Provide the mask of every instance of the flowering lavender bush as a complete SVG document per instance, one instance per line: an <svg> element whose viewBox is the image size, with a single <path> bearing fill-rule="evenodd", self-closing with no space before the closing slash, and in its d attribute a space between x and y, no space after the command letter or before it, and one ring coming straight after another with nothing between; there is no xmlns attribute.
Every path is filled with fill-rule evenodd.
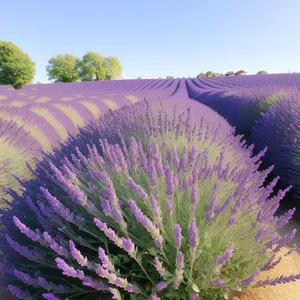
<svg viewBox="0 0 300 300"><path fill-rule="evenodd" d="M300 101L298 93L294 93L289 97L272 108L268 113L262 114L261 118L256 123L252 130L251 141L255 143L258 149L261 149L267 146L269 150L265 158L265 164L275 164L274 172L280 176L281 181L285 184L292 184L294 194L298 199L300 196L300 183L298 174L298 170L300 165L299 155L300 143L299 137L300 127Z"/></svg>
<svg viewBox="0 0 300 300"><path fill-rule="evenodd" d="M293 210L280 217L273 216L288 188L269 198L278 179L273 180L267 187L261 187L271 168L260 173L257 169L265 150L252 158L252 148L246 148L244 140L229 133L222 135L220 125L213 129L213 123L207 120L192 124L191 113L187 109L187 115L174 113L170 121L167 109L151 110L150 104L139 104L123 108L123 116L111 111L101 120L103 129L115 119L115 140L120 143L108 143L114 139L107 127L107 138L101 138L99 142L101 153L92 142L86 146L88 152L83 154L78 147L84 140L82 136L77 139L71 138L67 146L45 157L33 172L38 178L23 182L25 192L19 197L11 188L5 191L14 198L11 210L3 210L1 220L7 229L1 235L1 248L3 252L2 269L5 274L3 282L14 295L21 299L100 299L191 299L227 299L253 284L258 274L277 265L281 259L276 253L294 237L296 230L282 237L275 230L286 225L293 214ZM259 285L283 283L300 278L299 274L255 283ZM64 154L73 145L75 154ZM136 123L139 112L142 123ZM60 164L50 157L60 158ZM91 139L92 135L87 135L85 141Z"/></svg>

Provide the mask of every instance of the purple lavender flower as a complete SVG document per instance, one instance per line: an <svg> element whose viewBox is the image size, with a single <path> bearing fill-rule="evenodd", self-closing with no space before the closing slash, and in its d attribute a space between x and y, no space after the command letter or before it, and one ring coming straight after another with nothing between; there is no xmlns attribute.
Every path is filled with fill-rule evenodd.
<svg viewBox="0 0 300 300"><path fill-rule="evenodd" d="M109 258L106 254L104 249L100 247L98 249L98 256L100 260L102 263L103 268L107 269L112 272L114 272L114 269L111 262Z"/></svg>
<svg viewBox="0 0 300 300"><path fill-rule="evenodd" d="M154 243L155 241L155 245L159 248L162 248L163 242L163 238L160 234L156 239L155 237Z"/></svg>
<svg viewBox="0 0 300 300"><path fill-rule="evenodd" d="M210 202L209 203L207 206L206 211L206 222L208 223L212 221L214 217L214 213L215 207L217 203L217 192L219 188L219 184L217 182L214 187Z"/></svg>
<svg viewBox="0 0 300 300"><path fill-rule="evenodd" d="M45 293L41 295L43 296L43 297L48 300L60 300L60 298L56 297L54 294L50 293Z"/></svg>
<svg viewBox="0 0 300 300"><path fill-rule="evenodd" d="M196 294L192 295L189 297L189 300L199 300L199 296Z"/></svg>
<svg viewBox="0 0 300 300"><path fill-rule="evenodd" d="M159 229L161 226L162 218L162 214L158 203L156 198L155 198L153 194L151 194L150 197L150 206L154 215L155 221L156 221L156 225Z"/></svg>
<svg viewBox="0 0 300 300"><path fill-rule="evenodd" d="M216 278L214 278L211 282L214 287L222 287L224 285L224 281L218 277Z"/></svg>
<svg viewBox="0 0 300 300"><path fill-rule="evenodd" d="M138 146L136 141L134 137L132 137L130 138L129 151L129 155L131 166L135 166L137 162L138 153L137 148L138 150Z"/></svg>
<svg viewBox="0 0 300 300"><path fill-rule="evenodd" d="M184 263L184 256L182 252L178 252L176 258L176 277L173 284L174 289L178 289L180 284L181 283L183 279Z"/></svg>
<svg viewBox="0 0 300 300"><path fill-rule="evenodd" d="M68 276L68 277L77 278L82 280L83 279L85 275L84 275L83 271L79 270L77 270L74 268L68 265L64 260L60 258L56 258L55 260L58 268L62 270L64 272L61 274Z"/></svg>
<svg viewBox="0 0 300 300"><path fill-rule="evenodd" d="M170 167L166 166L164 168L165 175L166 187L166 192L168 196L171 196L175 191L176 185L175 187L174 180L175 175L174 173L171 169Z"/></svg>
<svg viewBox="0 0 300 300"><path fill-rule="evenodd" d="M51 207L57 215L64 219L69 221L80 227L84 223L84 219L81 217L77 216L62 204L57 198L52 196L47 189L46 189L42 187L40 189L44 196L47 200Z"/></svg>
<svg viewBox="0 0 300 300"><path fill-rule="evenodd" d="M197 219L193 218L191 223L190 224L188 229L189 237L190 244L191 248L197 248L199 244L198 232L197 223L196 225L196 220Z"/></svg>
<svg viewBox="0 0 300 300"><path fill-rule="evenodd" d="M59 284L60 285L56 285L55 283L48 281L44 278L42 277L38 277L38 282L40 286L47 290L51 290L55 292L62 293L66 293L70 290L67 286Z"/></svg>
<svg viewBox="0 0 300 300"><path fill-rule="evenodd" d="M29 292L27 290L23 290L18 287L19 286L12 285L8 285L8 289L12 295L13 295L20 299L28 299L29 297Z"/></svg>
<svg viewBox="0 0 300 300"><path fill-rule="evenodd" d="M231 243L225 252L223 256L217 256L214 266L221 265L221 266L225 265L232 256L233 254L233 243Z"/></svg>
<svg viewBox="0 0 300 300"><path fill-rule="evenodd" d="M75 246L74 242L71 240L70 239L69 244L70 251L73 257L77 262L79 265L83 267L88 265L88 261L87 257L84 257L81 253Z"/></svg>
<svg viewBox="0 0 300 300"><path fill-rule="evenodd" d="M30 285L37 288L39 287L39 282L29 274L27 273L25 273L15 269L14 272L15 275L19 280L28 285Z"/></svg>
<svg viewBox="0 0 300 300"><path fill-rule="evenodd" d="M266 235L267 231L267 226L269 225L265 224L257 231L257 232L255 236L256 242L259 243L264 235Z"/></svg>
<svg viewBox="0 0 300 300"><path fill-rule="evenodd" d="M161 276L163 276L166 274L166 270L167 269L163 268L162 262L157 258L159 257L155 257L154 260L154 264L156 269Z"/></svg>
<svg viewBox="0 0 300 300"><path fill-rule="evenodd" d="M192 207L193 208L195 209L196 206L198 201L199 201L198 194L199 189L197 184L193 185L190 199Z"/></svg>
<svg viewBox="0 0 300 300"><path fill-rule="evenodd" d="M107 238L115 243L119 248L123 248L123 243L122 239L117 236L115 232L115 231L110 228L108 228L106 224L100 221L99 219L95 218L94 217L94 222L99 229L105 234Z"/></svg>
<svg viewBox="0 0 300 300"><path fill-rule="evenodd" d="M164 289L168 286L168 283L163 281L159 282L157 285L156 283L155 290L156 291L160 291Z"/></svg>
<svg viewBox="0 0 300 300"><path fill-rule="evenodd" d="M228 219L227 226L228 227L229 227L233 225L238 223L236 218L231 217Z"/></svg>
<svg viewBox="0 0 300 300"><path fill-rule="evenodd" d="M7 234L5 235L6 239L6 240L9 246L21 255L33 261L38 262L42 261L42 257L40 253L39 254L36 248L30 249L27 247L23 246L11 239L11 237Z"/></svg>
<svg viewBox="0 0 300 300"><path fill-rule="evenodd" d="M171 214L173 213L173 201L171 199L167 199L166 204L168 212Z"/></svg>
<svg viewBox="0 0 300 300"><path fill-rule="evenodd" d="M109 288L109 290L112 295L112 300L122 300L121 295L118 289L114 288Z"/></svg>
<svg viewBox="0 0 300 300"><path fill-rule="evenodd" d="M260 272L259 268L258 270L254 271L247 279L240 281L242 280L238 280L236 281L243 285L246 286L250 286L251 284L258 275Z"/></svg>
<svg viewBox="0 0 300 300"><path fill-rule="evenodd" d="M42 235L45 241L53 251L60 255L66 257L64 258L69 258L69 253L65 247L61 245L58 244L48 233L49 232L44 232Z"/></svg>
<svg viewBox="0 0 300 300"><path fill-rule="evenodd" d="M134 252L134 245L132 241L130 240L132 239L128 239L122 238L123 243L123 247L126 252L130 253Z"/></svg>
<svg viewBox="0 0 300 300"><path fill-rule="evenodd" d="M103 213L107 216L111 214L111 207L110 202L106 199L101 197L100 200L101 205Z"/></svg>
<svg viewBox="0 0 300 300"><path fill-rule="evenodd" d="M150 300L161 300L161 298L155 295L150 295Z"/></svg>
<svg viewBox="0 0 300 300"><path fill-rule="evenodd" d="M15 216L14 215L13 220L15 224L17 228L18 227L20 231L33 241L35 241L40 240L40 236L35 232L30 229L24 224Z"/></svg>
<svg viewBox="0 0 300 300"><path fill-rule="evenodd" d="M138 221L142 224L151 235L153 238L157 238L159 234L159 231L154 225L149 218L142 213L141 209L137 206L135 201L131 199L129 199L127 203L128 203L130 209L135 216Z"/></svg>
<svg viewBox="0 0 300 300"><path fill-rule="evenodd" d="M141 186L137 185L131 177L129 177L128 181L128 185L129 187L133 192L138 194L142 199L143 200L145 201L148 197L147 193L144 190Z"/></svg>
<svg viewBox="0 0 300 300"><path fill-rule="evenodd" d="M177 224L174 226L175 242L176 248L179 249L181 245L182 234L181 233L181 228L179 224Z"/></svg>

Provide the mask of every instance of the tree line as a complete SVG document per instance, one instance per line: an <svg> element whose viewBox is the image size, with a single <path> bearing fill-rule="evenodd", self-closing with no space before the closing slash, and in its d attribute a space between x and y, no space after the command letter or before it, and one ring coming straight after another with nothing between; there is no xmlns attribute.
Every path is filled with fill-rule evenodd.
<svg viewBox="0 0 300 300"><path fill-rule="evenodd" d="M118 58L111 56L103 57L100 53L89 51L81 59L71 54L60 54L50 58L46 67L46 70L49 80L55 82L74 82L83 81L106 80L111 80L121 76L122 70L122 66ZM20 88L25 84L32 83L34 77L36 73L35 67L36 63L32 61L28 54L23 52L18 46L11 42L4 41L0 41L0 85L11 85L16 88Z"/></svg>

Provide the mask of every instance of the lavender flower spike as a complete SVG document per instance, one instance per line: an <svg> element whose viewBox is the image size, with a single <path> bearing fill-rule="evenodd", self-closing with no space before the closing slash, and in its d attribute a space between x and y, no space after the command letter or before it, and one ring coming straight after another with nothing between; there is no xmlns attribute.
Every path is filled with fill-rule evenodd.
<svg viewBox="0 0 300 300"><path fill-rule="evenodd" d="M107 269L112 272L115 272L114 268L108 256L107 254L106 256L105 250L103 248L99 247L98 250L98 256L100 260L102 263L103 268Z"/></svg>
<svg viewBox="0 0 300 300"><path fill-rule="evenodd" d="M188 229L190 244L191 248L197 248L199 244L198 230L195 217L193 218L191 223L190 224Z"/></svg>
<svg viewBox="0 0 300 300"><path fill-rule="evenodd" d="M87 257L84 257L81 253L75 246L74 242L71 240L70 239L69 244L70 251L73 257L77 262L79 265L83 267L88 265L88 261Z"/></svg>
<svg viewBox="0 0 300 300"><path fill-rule="evenodd" d="M18 287L19 286L12 285L8 285L8 289L12 295L13 295L20 299L28 299L30 296L28 291L27 290L23 290Z"/></svg>
<svg viewBox="0 0 300 300"><path fill-rule="evenodd" d="M33 241L35 241L40 240L40 236L35 232L30 229L19 220L18 217L14 216L13 218L14 224L15 222L16 227L18 227L20 231Z"/></svg>
<svg viewBox="0 0 300 300"><path fill-rule="evenodd" d="M195 294L193 296L192 294L189 298L189 300L199 300L199 296Z"/></svg>
<svg viewBox="0 0 300 300"><path fill-rule="evenodd" d="M173 203L171 199L168 199L166 202L166 206L169 213L172 214L173 212Z"/></svg>
<svg viewBox="0 0 300 300"><path fill-rule="evenodd" d="M162 281L158 283L155 287L155 291L160 291L164 289L168 286L168 283L164 281Z"/></svg>
<svg viewBox="0 0 300 300"><path fill-rule="evenodd" d="M60 298L56 297L54 294L50 293L45 293L41 295L43 296L43 297L48 300L60 300Z"/></svg>
<svg viewBox="0 0 300 300"><path fill-rule="evenodd" d="M131 199L129 199L128 202L130 209L135 216L138 221L142 224L151 235L153 238L157 238L159 235L159 231L154 225L149 218L142 213L141 209L137 206L135 201Z"/></svg>
<svg viewBox="0 0 300 300"><path fill-rule="evenodd" d="M176 279L174 281L174 285L173 283L174 289L178 289L178 288L180 284L183 279L184 265L184 256L182 252L178 252L176 258Z"/></svg>
<svg viewBox="0 0 300 300"><path fill-rule="evenodd" d="M161 300L161 298L155 295L150 295L150 300Z"/></svg>
<svg viewBox="0 0 300 300"><path fill-rule="evenodd" d="M109 288L109 290L112 295L112 300L122 300L121 295L118 289L114 288Z"/></svg>
<svg viewBox="0 0 300 300"><path fill-rule="evenodd" d="M179 224L177 224L174 226L175 242L176 248L179 249L181 245L182 234L181 233L181 228Z"/></svg>
<svg viewBox="0 0 300 300"><path fill-rule="evenodd" d="M214 267L218 265L225 265L232 256L233 254L233 243L231 243L225 252L223 256L217 256L214 266Z"/></svg>
<svg viewBox="0 0 300 300"><path fill-rule="evenodd" d="M154 264L157 271L161 276L164 276L166 273L166 269L162 266L162 262L157 258L159 257L155 257L154 260Z"/></svg>

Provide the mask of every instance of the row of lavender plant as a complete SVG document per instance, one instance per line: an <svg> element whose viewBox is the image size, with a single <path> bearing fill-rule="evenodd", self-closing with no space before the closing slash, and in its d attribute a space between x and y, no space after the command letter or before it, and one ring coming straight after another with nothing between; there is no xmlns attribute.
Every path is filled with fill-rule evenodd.
<svg viewBox="0 0 300 300"><path fill-rule="evenodd" d="M299 151L300 147L300 98L298 93L294 93L286 98L284 100L273 107L266 113L262 114L261 118L258 120L253 128L250 138L251 142L255 143L258 150L267 146L269 149L265 158L265 164L274 164L275 166L274 172L281 177L281 181L285 184L292 184L294 195L298 199L300 196L300 179L299 175L300 159L300 155Z"/></svg>
<svg viewBox="0 0 300 300"><path fill-rule="evenodd" d="M236 127L238 132L248 135L254 125L256 120L258 120L262 112L267 112L269 108L289 95L295 90L275 85L267 85L263 87L228 89L224 88L220 90L216 89L202 89L197 86L194 80L187 80L187 87L191 98L196 99L202 103L207 105L219 113L228 120L231 125Z"/></svg>
<svg viewBox="0 0 300 300"><path fill-rule="evenodd" d="M255 282L258 274L274 267L280 262L279 250L294 237L296 230L282 237L275 231L286 225L293 214L293 210L280 217L273 216L289 187L270 197L278 178L265 187L261 186L272 168L259 172L258 168L265 151L260 152L257 156L252 156L253 147L247 148L239 135L235 137L227 122L215 114L212 120L192 118L191 109L177 114L170 103L165 107L146 102L124 107L117 111L111 111L98 122L82 130L78 137L71 137L63 148L46 155L33 172L37 179L22 181L24 192L21 197L9 188L5 191L13 198L12 209L2 211L1 220L6 229L1 233L2 269L5 274L3 282L14 295L21 299L107 299L227 299L252 285L261 286L298 280L300 275L296 274ZM225 135L222 131L223 125L229 129ZM208 112L210 108L203 106L203 110ZM290 255L296 247L285 253ZM85 135L91 129L92 134Z"/></svg>

